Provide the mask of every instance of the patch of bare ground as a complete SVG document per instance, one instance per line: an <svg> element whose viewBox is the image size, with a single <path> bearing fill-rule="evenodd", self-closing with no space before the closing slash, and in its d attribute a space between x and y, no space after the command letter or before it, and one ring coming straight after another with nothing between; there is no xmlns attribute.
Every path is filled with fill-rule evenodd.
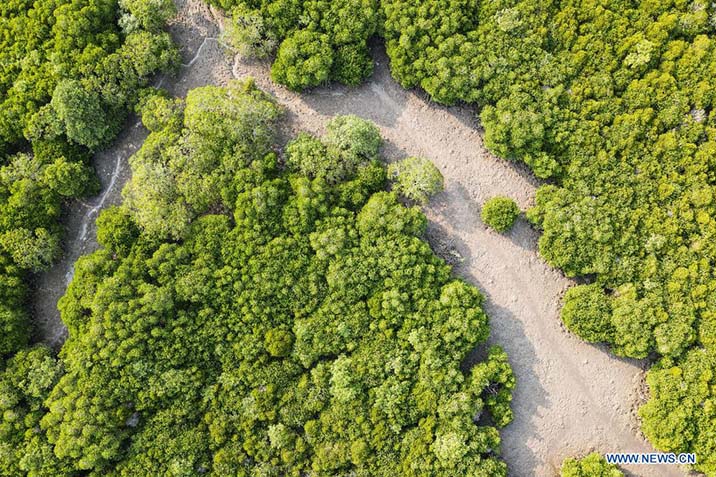
<svg viewBox="0 0 716 477"><path fill-rule="evenodd" d="M518 380L513 405L516 420L503 431L503 455L510 468L510 475L520 477L556 475L563 458L595 451L647 452L653 450L640 435L634 413L636 394L643 394L644 362L617 359L604 348L587 344L566 332L559 322L560 299L573 282L545 264L537 254L538 233L521 218L512 231L502 236L489 230L479 219L480 206L487 198L499 194L512 197L525 209L531 204L538 183L524 167L494 157L484 148L473 108L460 107L444 108L431 103L422 93L405 91L391 79L384 51L375 49L376 72L367 83L355 89L332 85L299 96L270 82L268 63L247 61L232 56L218 41L221 22L217 13L195 0L179 0L180 14L170 28L182 50L184 65L176 78L164 78L162 84L172 93L183 97L189 89L208 84L224 84L233 78L254 77L261 88L273 94L286 109L288 120L282 134L285 139L300 130L321 134L328 119L337 114L355 114L377 123L386 139L384 153L390 161L411 155L429 157L443 171L447 189L425 209L429 219L428 238L438 253L454 265L456 274L479 287L486 297L486 309L491 319L491 342L506 348ZM63 341L65 332L56 310L56 301L64 292L76 258L96 248L94 223L98 210L119 201L121 189L129 174L127 159L141 144L147 133L136 124L95 160L103 185L103 195L88 204L71 203L64 221L67 229L64 259L48 272L38 277L35 307L41 339L57 346ZM631 476L685 476L684 469L668 466L636 466L627 468Z"/></svg>

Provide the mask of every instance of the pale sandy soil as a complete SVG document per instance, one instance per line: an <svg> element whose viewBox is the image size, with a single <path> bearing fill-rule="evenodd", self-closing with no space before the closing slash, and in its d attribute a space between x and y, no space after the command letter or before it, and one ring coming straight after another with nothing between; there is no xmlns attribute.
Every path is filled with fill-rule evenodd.
<svg viewBox="0 0 716 477"><path fill-rule="evenodd" d="M253 76L261 88L272 93L285 106L288 118L284 138L299 130L321 133L327 120L335 114L356 114L376 122L386 139L385 154L389 161L410 155L426 156L436 163L445 176L446 190L425 210L430 220L428 236L436 252L454 264L456 273L481 289L486 297L486 309L491 318L492 342L505 347L518 380L513 405L516 420L503 431L503 454L513 477L555 476L563 457L594 451L646 452L653 449L640 437L634 409L641 396L644 362L616 359L604 349L586 344L563 330L558 317L561 296L574 283L545 264L536 253L537 233L522 218L511 232L502 236L487 229L479 219L480 204L497 193L514 198L524 209L530 205L538 183L525 168L494 157L484 148L473 111L469 108L446 108L430 103L423 94L404 90L391 79L384 53L376 49L376 73L366 84L355 89L332 85L299 96L269 82L267 64L234 59L217 41L219 30L215 13L195 0L178 0L181 13L172 26L173 35L182 49L185 65L176 77L163 79L162 83L172 94L184 96L189 89L206 84L223 84L235 77ZM56 309L56 300L62 295L76 258L96 248L94 224L97 210L120 201L120 191L129 174L127 160L147 134L141 126L132 123L111 149L97 157L96 163L104 188L103 195L86 204L73 203L66 217L67 232L65 259L38 279L35 304L40 336L57 347L65 336ZM685 470L666 466L639 466L626 469L634 476L685 476Z"/></svg>

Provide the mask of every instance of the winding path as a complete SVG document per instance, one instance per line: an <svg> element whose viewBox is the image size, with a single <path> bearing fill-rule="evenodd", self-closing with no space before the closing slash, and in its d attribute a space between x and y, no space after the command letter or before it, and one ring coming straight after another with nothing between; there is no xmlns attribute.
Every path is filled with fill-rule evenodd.
<svg viewBox="0 0 716 477"><path fill-rule="evenodd" d="M437 164L446 178L446 190L425 210L430 220L428 235L436 251L454 264L456 273L483 290L492 328L491 341L506 348L519 382L514 398L515 421L503 431L503 454L514 477L554 476L563 458L592 451L651 451L650 447L639 435L633 408L642 379L644 363L617 359L601 348L586 344L562 330L558 317L561 297L572 282L545 264L536 253L537 233L522 220L508 235L493 234L479 220L480 203L493 195L504 194L514 198L524 208L529 206L538 183L524 168L493 157L483 146L473 112L468 108L443 108L429 102L421 93L405 91L391 79L383 52L376 51L376 71L370 82L356 89L335 86L318 89L306 95L297 95L270 83L267 64L247 62L226 56L217 39L219 31L212 12L195 0L178 1L181 14L171 27L176 41L183 47L186 60L180 74L164 85L174 95L185 95L189 89L206 84L223 84L235 77L253 76L261 88L274 94L286 108L288 120L283 134L285 138L299 130L321 133L327 119L336 114L356 114L376 122L387 141L384 153L391 160L411 155L427 156ZM63 294L76 257L96 249L94 223L98 211L121 200L119 192L129 175L127 159L140 145L147 133L137 124L120 137L114 147L97 157L97 166L104 188L103 194L91 206L75 205L66 217L67 235L65 259L38 280L35 304L41 338L57 346L66 336L56 310L57 299ZM633 476L685 476L681 469L666 466L630 467Z"/></svg>

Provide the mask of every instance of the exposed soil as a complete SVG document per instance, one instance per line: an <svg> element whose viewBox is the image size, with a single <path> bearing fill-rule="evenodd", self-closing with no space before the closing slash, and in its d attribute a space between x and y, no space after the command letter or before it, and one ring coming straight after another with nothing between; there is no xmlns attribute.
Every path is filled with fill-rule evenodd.
<svg viewBox="0 0 716 477"><path fill-rule="evenodd" d="M429 157L445 175L446 189L425 210L430 220L428 238L436 252L455 265L455 273L483 290L492 329L491 342L505 347L518 380L513 405L516 420L503 431L503 454L513 477L556 476L562 458L591 452L646 452L654 450L640 436L633 406L642 391L644 362L614 358L606 349L586 344L565 331L558 320L561 296L574 283L546 265L537 254L538 234L522 218L506 236L489 231L479 219L480 205L489 197L500 194L512 197L524 208L531 204L538 182L524 167L496 158L484 148L473 109L460 107L444 108L430 102L423 93L406 91L391 79L385 55L380 49L375 50L376 72L362 87L350 88L333 85L299 95L270 83L267 63L244 61L228 54L217 39L220 29L217 15L197 0L178 0L180 14L171 27L176 41L181 45L185 64L176 78L161 79L164 86L173 94L182 96L192 88L208 84L224 84L233 78L253 76L261 88L273 94L286 109L287 121L283 134L285 138L300 130L322 134L326 121L335 114L355 114L377 123L386 139L384 154L390 161L412 155ZM96 157L96 166L103 185L103 194L89 204L71 203L66 214L65 258L52 269L38 277L35 310L40 339L59 347L66 335L55 306L72 276L72 265L79 256L96 249L94 221L99 210L121 200L120 192L129 175L128 158L147 136L140 124L132 124L112 148ZM671 466L635 466L626 469L634 476L683 476L685 470Z"/></svg>

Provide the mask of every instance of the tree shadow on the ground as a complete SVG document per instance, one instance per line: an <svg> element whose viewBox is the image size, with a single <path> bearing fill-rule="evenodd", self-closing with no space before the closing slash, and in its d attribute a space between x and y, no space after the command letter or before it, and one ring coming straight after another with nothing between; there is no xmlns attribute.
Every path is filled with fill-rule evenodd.
<svg viewBox="0 0 716 477"><path fill-rule="evenodd" d="M373 122L382 127L393 127L404 111L411 92L404 89L391 78L387 60L383 61L377 58L373 75L360 85L351 87L333 83L324 87L315 88L300 95L301 101L310 109L326 116L355 114Z"/></svg>

